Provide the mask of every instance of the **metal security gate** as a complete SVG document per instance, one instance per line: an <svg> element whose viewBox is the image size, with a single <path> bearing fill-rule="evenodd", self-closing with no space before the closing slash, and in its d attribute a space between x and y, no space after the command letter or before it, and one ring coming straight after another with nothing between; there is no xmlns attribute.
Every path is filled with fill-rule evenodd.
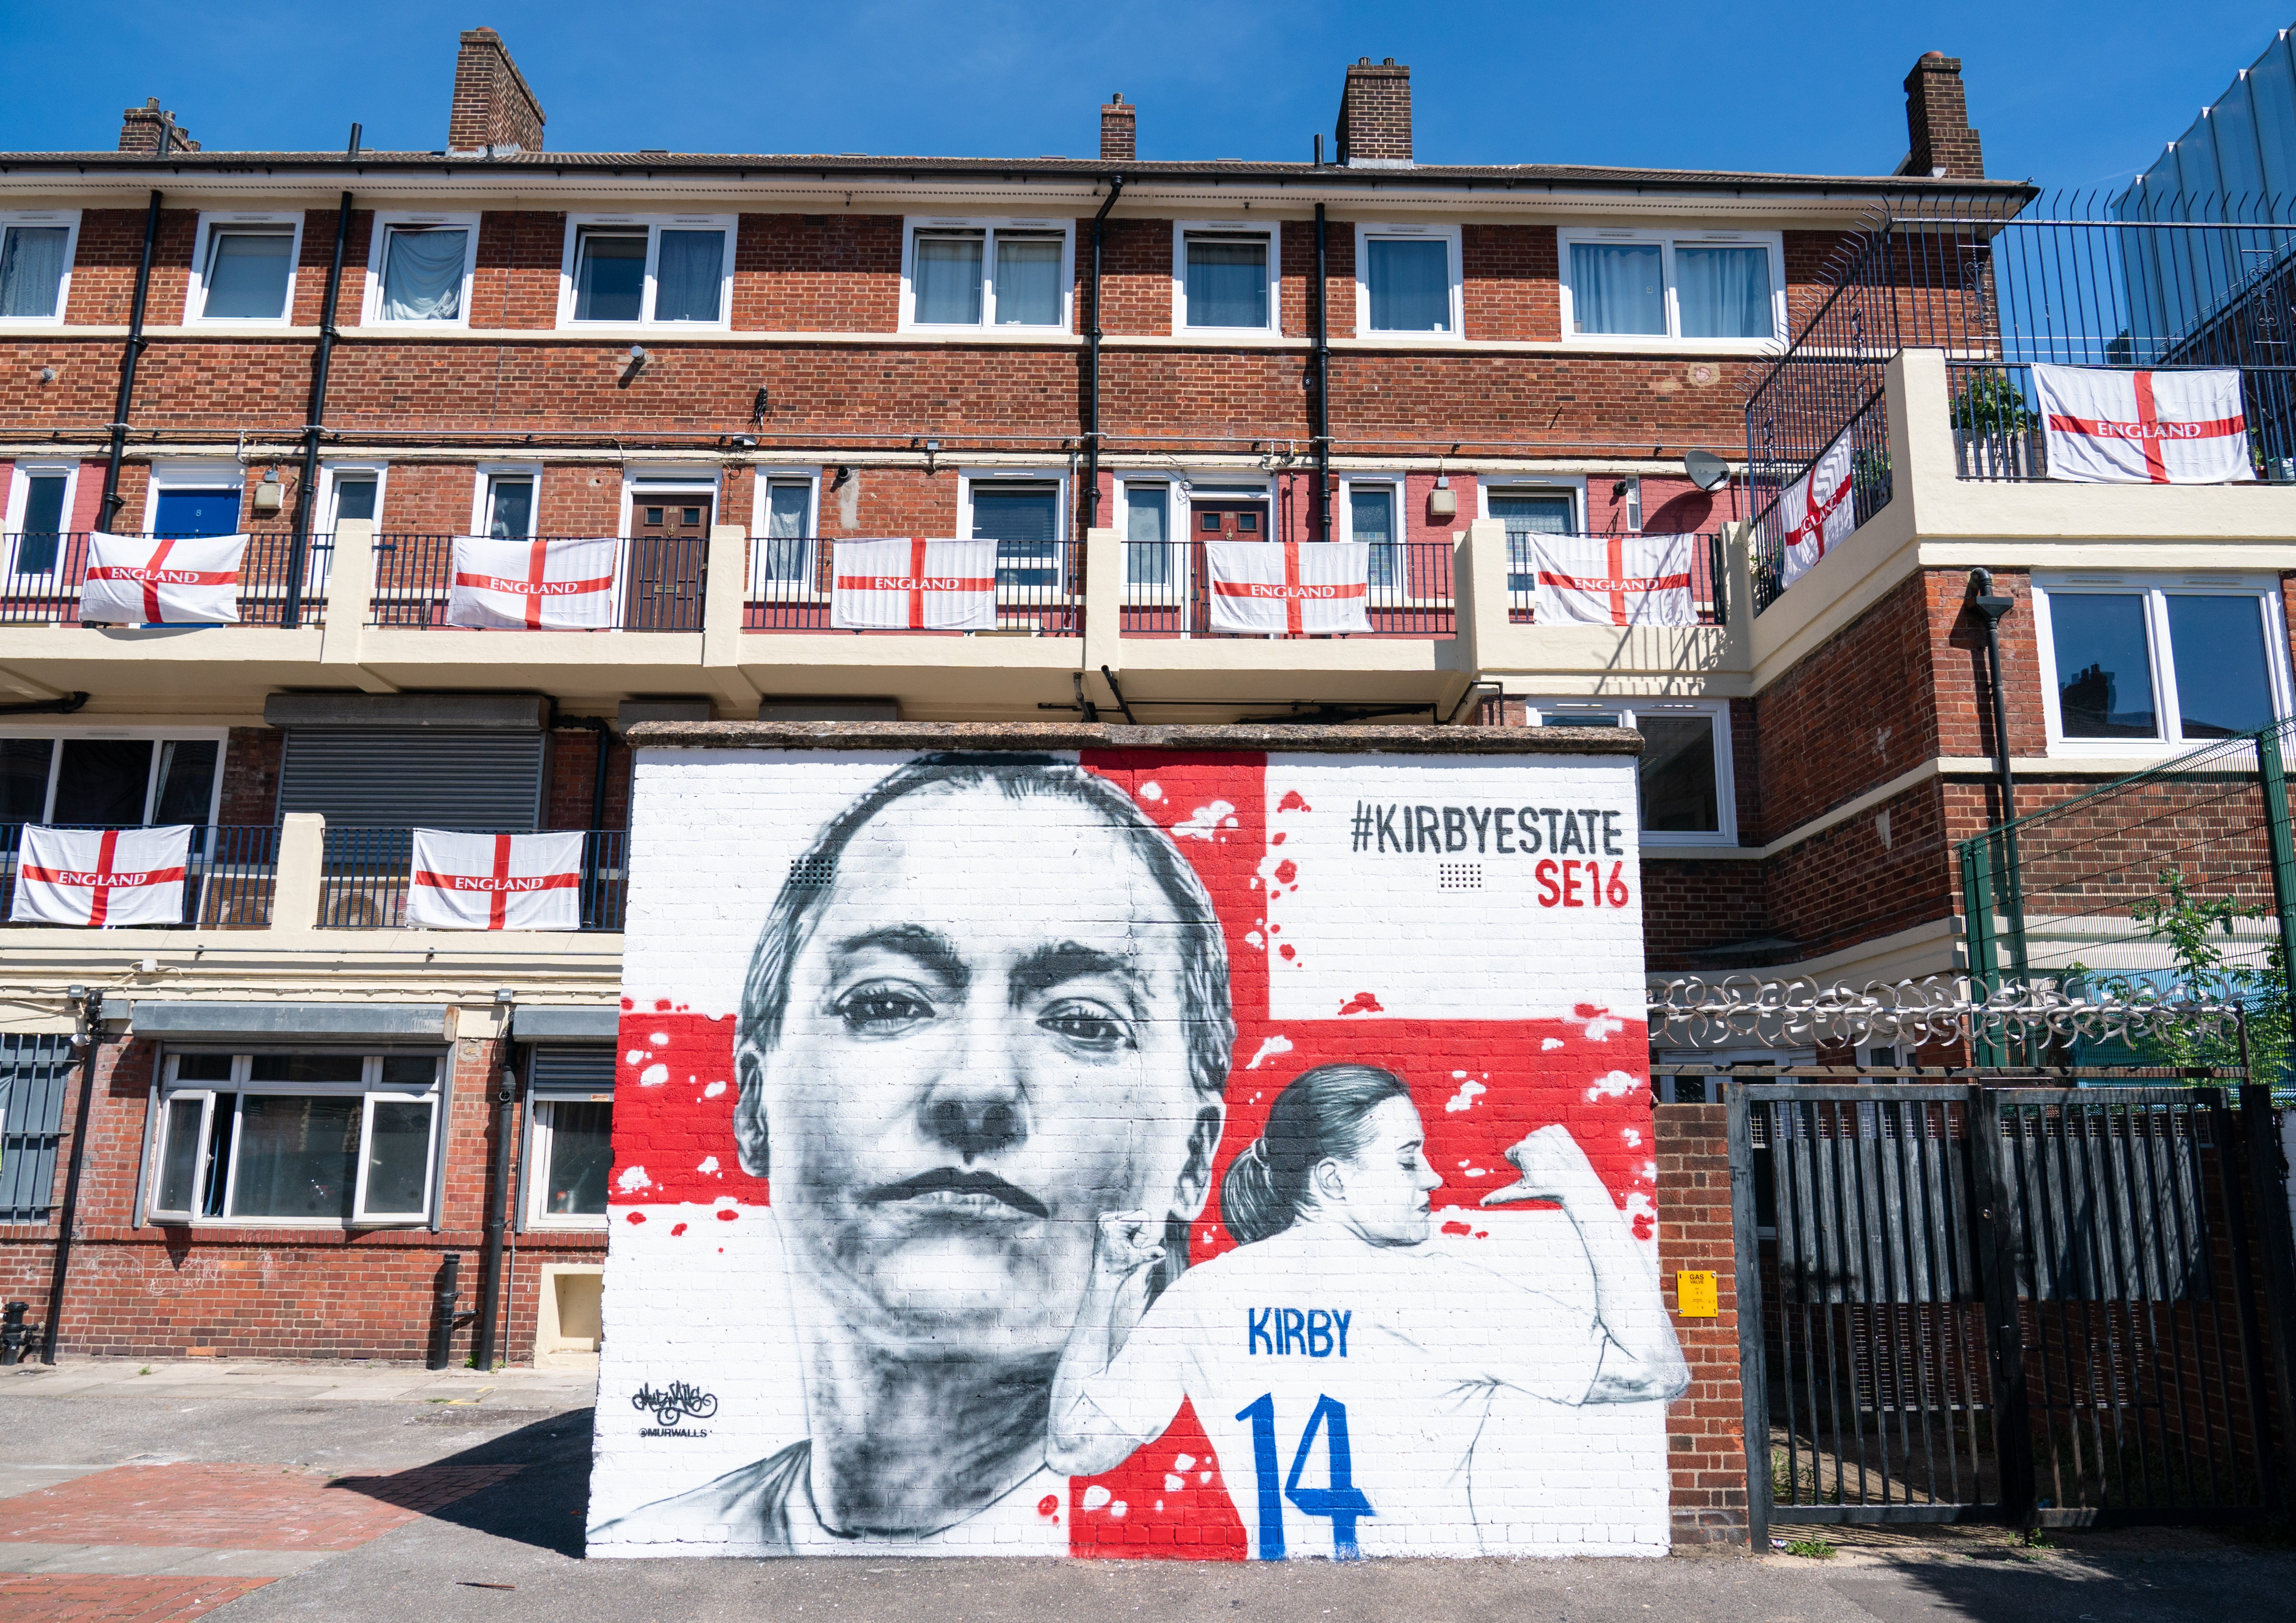
<svg viewBox="0 0 2296 1623"><path fill-rule="evenodd" d="M2236 1111L2220 1089L1792 1083L1727 1087L1751 1504L1759 1537L1769 1524L2001 1521L2030 1526L2255 1520L2274 1515L2285 1496L2273 1411L2285 1401L2286 1260L2259 1248L2275 1228L2256 1197L2281 1198L2267 1089L2247 1087Z"/></svg>

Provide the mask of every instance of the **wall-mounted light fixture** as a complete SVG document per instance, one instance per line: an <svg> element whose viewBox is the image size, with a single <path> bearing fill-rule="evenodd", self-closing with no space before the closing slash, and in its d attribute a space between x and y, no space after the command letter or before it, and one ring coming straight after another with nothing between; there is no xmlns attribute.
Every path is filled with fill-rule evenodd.
<svg viewBox="0 0 2296 1623"><path fill-rule="evenodd" d="M257 514L275 515L283 509L283 489L276 467L266 470L254 491L252 507Z"/></svg>
<svg viewBox="0 0 2296 1623"><path fill-rule="evenodd" d="M853 469L847 465L838 465L835 470L833 478L829 488L832 492L843 488L853 479Z"/></svg>
<svg viewBox="0 0 2296 1623"><path fill-rule="evenodd" d="M937 473L936 459L940 447L940 442L936 439L929 439L923 442L925 459L925 471L929 476Z"/></svg>

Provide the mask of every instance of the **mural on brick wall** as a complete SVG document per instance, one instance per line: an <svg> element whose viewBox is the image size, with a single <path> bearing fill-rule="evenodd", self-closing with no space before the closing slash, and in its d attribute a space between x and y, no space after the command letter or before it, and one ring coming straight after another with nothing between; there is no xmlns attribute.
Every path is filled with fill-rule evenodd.
<svg viewBox="0 0 2296 1623"><path fill-rule="evenodd" d="M591 1554L1062 1553L1228 1559L1420 1553L1664 1553L1669 1531L1663 1404L1686 1380L1657 1284L1633 765L1627 758L1119 753L950 756L824 751L653 750L638 758L603 1348L588 1539Z"/></svg>

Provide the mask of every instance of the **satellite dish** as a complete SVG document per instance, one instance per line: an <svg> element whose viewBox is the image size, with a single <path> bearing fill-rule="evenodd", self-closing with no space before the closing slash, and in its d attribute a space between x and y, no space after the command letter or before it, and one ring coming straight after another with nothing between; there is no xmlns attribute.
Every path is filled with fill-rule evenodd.
<svg viewBox="0 0 2296 1623"><path fill-rule="evenodd" d="M1710 492L1716 490L1725 484L1730 477L1730 467L1726 460L1708 451L1693 448L1685 456L1685 465L1687 475L1701 490Z"/></svg>

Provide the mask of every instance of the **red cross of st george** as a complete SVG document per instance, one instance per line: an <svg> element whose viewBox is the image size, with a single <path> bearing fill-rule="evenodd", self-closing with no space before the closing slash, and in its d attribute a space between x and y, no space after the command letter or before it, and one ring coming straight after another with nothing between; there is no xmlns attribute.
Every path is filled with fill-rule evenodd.
<svg viewBox="0 0 2296 1623"><path fill-rule="evenodd" d="M577 871L536 875L511 876L510 872L513 835L497 833L494 838L494 852L491 873L484 875L442 873L423 868L414 871L413 883L457 892L480 891L489 896L488 930L499 930L506 928L507 903L511 895L578 887L581 874Z"/></svg>
<svg viewBox="0 0 2296 1623"><path fill-rule="evenodd" d="M183 866L123 873L114 869L119 830L102 831L95 869L89 871L52 868L27 864L20 872L19 881L35 881L91 890L89 927L101 927L106 922L111 890L180 882L186 873Z"/></svg>
<svg viewBox="0 0 2296 1623"><path fill-rule="evenodd" d="M924 601L926 593L977 593L994 590L994 578L928 575L926 538L910 537L910 569L906 576L839 576L836 580L837 589L850 591L906 591L908 600L906 625L912 629L924 629Z"/></svg>

